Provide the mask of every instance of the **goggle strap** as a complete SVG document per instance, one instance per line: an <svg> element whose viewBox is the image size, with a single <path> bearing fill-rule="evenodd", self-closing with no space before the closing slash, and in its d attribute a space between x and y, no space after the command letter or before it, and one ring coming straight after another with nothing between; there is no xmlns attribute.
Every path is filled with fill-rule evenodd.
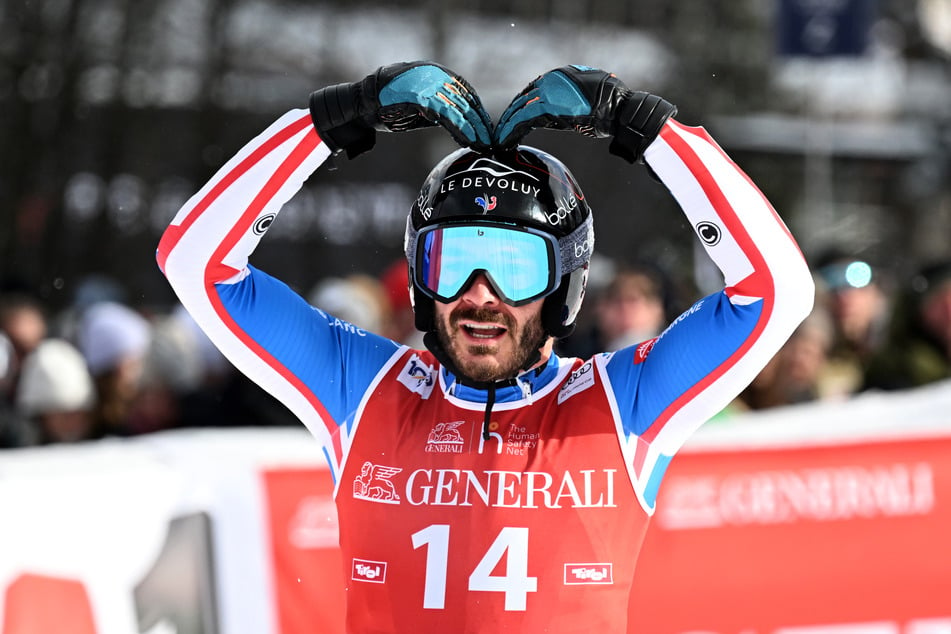
<svg viewBox="0 0 951 634"><path fill-rule="evenodd" d="M588 215L583 223L568 235L558 240L561 263L561 274L564 275L573 271L588 262L593 252L594 244L593 215Z"/></svg>

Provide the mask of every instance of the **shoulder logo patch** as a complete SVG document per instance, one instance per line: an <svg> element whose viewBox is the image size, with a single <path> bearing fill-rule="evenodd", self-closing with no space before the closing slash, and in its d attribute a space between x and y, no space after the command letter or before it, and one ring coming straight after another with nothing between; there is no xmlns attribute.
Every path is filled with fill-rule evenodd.
<svg viewBox="0 0 951 634"><path fill-rule="evenodd" d="M633 362L636 365L645 361L659 337L655 337L637 345L634 353Z"/></svg>
<svg viewBox="0 0 951 634"><path fill-rule="evenodd" d="M421 359L415 354L413 354L400 372L397 380L412 392L417 393L424 399L429 399L435 384L435 372L431 365L423 363Z"/></svg>
<svg viewBox="0 0 951 634"><path fill-rule="evenodd" d="M560 404L572 396L594 385L595 381L595 374L593 364L593 360L589 360L571 374L570 376L560 389L556 403Z"/></svg>

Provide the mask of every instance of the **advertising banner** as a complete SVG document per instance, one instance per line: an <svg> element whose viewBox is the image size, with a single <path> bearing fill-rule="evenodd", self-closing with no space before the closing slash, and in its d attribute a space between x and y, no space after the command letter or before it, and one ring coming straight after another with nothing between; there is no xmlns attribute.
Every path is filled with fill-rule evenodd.
<svg viewBox="0 0 951 634"><path fill-rule="evenodd" d="M641 555L631 607L632 631L677 634L826 634L858 632L873 634L947 634L951 629L951 437L900 442L864 443L809 448L684 454L673 463L658 499L658 509Z"/></svg>

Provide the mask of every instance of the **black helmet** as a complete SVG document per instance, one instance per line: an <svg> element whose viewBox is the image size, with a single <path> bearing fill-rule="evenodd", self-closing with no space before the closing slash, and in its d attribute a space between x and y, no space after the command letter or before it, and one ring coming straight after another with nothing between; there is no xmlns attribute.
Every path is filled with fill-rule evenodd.
<svg viewBox="0 0 951 634"><path fill-rule="evenodd" d="M409 267L410 290L415 312L416 327L425 333L435 330L433 297L439 296L421 284L423 278L420 234L447 227L493 227L516 228L545 237L550 244L548 264L550 278L547 286L531 298L545 297L542 314L543 325L547 333L559 339L571 333L583 299L589 262L594 244L592 212L579 186L564 164L546 152L525 145L507 150L496 150L494 154L481 153L470 149L457 150L437 164L424 183L408 217L404 245ZM506 295L490 277L500 296Z"/></svg>

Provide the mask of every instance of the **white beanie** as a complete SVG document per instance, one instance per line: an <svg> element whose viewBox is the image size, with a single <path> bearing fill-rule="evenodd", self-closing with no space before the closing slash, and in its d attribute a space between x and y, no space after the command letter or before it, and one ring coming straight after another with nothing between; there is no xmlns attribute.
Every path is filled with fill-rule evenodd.
<svg viewBox="0 0 951 634"><path fill-rule="evenodd" d="M145 318L130 308L114 302L100 302L87 309L80 322L77 336L79 348L86 360L89 370L94 376L98 376L116 367L126 357L143 357L148 350L151 338L151 326Z"/></svg>
<svg viewBox="0 0 951 634"><path fill-rule="evenodd" d="M319 282L311 291L308 297L309 303L333 316L370 332L379 333L384 325L386 317L383 307L384 297L382 287L378 287L379 282L366 276L355 275L346 278L330 277Z"/></svg>
<svg viewBox="0 0 951 634"><path fill-rule="evenodd" d="M68 342L58 339L46 339L39 344L37 348L24 359L16 395L17 406L24 414L31 415L53 412L77 411L90 409L95 403L95 390L92 379L81 354Z"/></svg>

